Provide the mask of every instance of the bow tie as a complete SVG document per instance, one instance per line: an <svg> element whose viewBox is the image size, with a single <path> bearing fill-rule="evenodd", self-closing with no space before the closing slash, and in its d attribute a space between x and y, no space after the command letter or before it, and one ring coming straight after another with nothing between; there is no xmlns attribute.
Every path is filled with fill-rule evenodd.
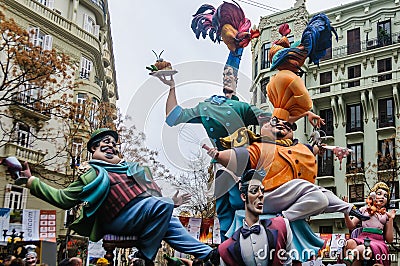
<svg viewBox="0 0 400 266"><path fill-rule="evenodd" d="M258 234L259 234L261 229L260 230L260 225L253 225L250 229L244 228L242 226L241 231L241 232L243 236L244 239L245 237L245 239L253 233Z"/></svg>

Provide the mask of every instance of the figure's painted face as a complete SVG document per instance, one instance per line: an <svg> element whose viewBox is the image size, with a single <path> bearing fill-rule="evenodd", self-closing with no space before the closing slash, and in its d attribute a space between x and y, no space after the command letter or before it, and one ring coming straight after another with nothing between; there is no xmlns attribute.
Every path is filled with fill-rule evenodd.
<svg viewBox="0 0 400 266"><path fill-rule="evenodd" d="M233 68L228 66L224 68L223 77L223 89L224 93L227 98L230 98L233 97L231 96L236 94L237 82L237 77L235 76Z"/></svg>
<svg viewBox="0 0 400 266"><path fill-rule="evenodd" d="M293 135L292 126L289 122L273 117L269 122L265 122L261 129L261 136L263 136L267 137L271 139L289 139L293 138Z"/></svg>
<svg viewBox="0 0 400 266"><path fill-rule="evenodd" d="M117 146L116 141L113 136L107 135L100 142L98 147L92 147L93 151L93 159L95 159L105 161L111 163L116 164L120 162L119 152Z"/></svg>
<svg viewBox="0 0 400 266"><path fill-rule="evenodd" d="M377 206L378 207L384 207L386 204L388 199L388 195L387 191L386 191L382 189L378 189L375 193L376 193L375 202L375 203Z"/></svg>
<svg viewBox="0 0 400 266"><path fill-rule="evenodd" d="M35 255L31 254L29 254L25 257L25 261L27 266L31 266L36 265L36 263L37 259Z"/></svg>
<svg viewBox="0 0 400 266"><path fill-rule="evenodd" d="M246 209L250 212L256 215L261 215L263 212L264 192L264 186L263 186L261 181L257 179L253 179L249 181L248 191L246 205Z"/></svg>

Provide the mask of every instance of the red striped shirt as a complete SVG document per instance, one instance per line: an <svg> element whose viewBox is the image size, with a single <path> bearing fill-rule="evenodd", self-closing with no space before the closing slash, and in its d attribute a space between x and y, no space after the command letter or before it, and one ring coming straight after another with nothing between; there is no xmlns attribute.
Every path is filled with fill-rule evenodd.
<svg viewBox="0 0 400 266"><path fill-rule="evenodd" d="M99 217L102 217L103 220L107 222L112 221L116 217L126 204L140 195L146 197L151 195L151 189L160 195L161 195L161 190L154 181L150 182L140 179L135 179L129 177L125 174L120 174L109 172L108 171L108 175L110 179L110 191L108 196L100 208L98 212Z"/></svg>

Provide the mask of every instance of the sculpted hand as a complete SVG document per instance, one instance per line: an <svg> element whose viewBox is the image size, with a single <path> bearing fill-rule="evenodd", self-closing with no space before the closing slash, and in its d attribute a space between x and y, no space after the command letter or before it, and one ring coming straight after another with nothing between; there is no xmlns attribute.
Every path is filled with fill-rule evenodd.
<svg viewBox="0 0 400 266"><path fill-rule="evenodd" d="M23 169L26 169L20 172L20 176L15 180L15 184L18 185L22 185L27 183L29 179L32 175L29 167L28 162L24 162L23 167Z"/></svg>
<svg viewBox="0 0 400 266"><path fill-rule="evenodd" d="M26 184L26 183L28 179L31 175L28 164L25 161L24 166L24 168L16 157L11 157L4 158L1 162L1 163L7 167L9 172L17 185ZM23 170L25 168L27 170Z"/></svg>
<svg viewBox="0 0 400 266"><path fill-rule="evenodd" d="M165 78L167 77L163 75L162 76L158 76L158 77L160 80L160 81L169 86L171 87L169 88L173 88L175 87L175 83L172 74L169 79Z"/></svg>
<svg viewBox="0 0 400 266"><path fill-rule="evenodd" d="M204 145L203 143L202 148L206 150L208 155L214 159L217 159L219 154L218 149L216 148L211 148L205 144Z"/></svg>
<svg viewBox="0 0 400 266"><path fill-rule="evenodd" d="M178 207L182 205L186 204L190 202L191 196L189 193L184 193L180 195L179 194L179 189L178 189L172 198L175 207Z"/></svg>
<svg viewBox="0 0 400 266"><path fill-rule="evenodd" d="M388 212L387 213L388 218L394 219L396 214L396 210L394 209L393 209Z"/></svg>
<svg viewBox="0 0 400 266"><path fill-rule="evenodd" d="M325 121L321 117L310 111L309 110L307 117L308 115L308 119L311 125L314 127L320 128L322 126L320 125L325 125Z"/></svg>

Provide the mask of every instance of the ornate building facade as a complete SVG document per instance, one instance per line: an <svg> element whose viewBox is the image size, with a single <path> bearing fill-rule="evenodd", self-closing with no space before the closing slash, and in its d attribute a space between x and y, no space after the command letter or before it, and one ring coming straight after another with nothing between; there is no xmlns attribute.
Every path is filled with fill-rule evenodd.
<svg viewBox="0 0 400 266"><path fill-rule="evenodd" d="M92 130L102 125L95 111L90 111L87 116L83 119L84 112L77 112L66 120L56 117L50 112L44 112L39 106L45 105L47 100L60 100L68 94L65 100L74 103L74 108L81 110L88 108L89 102L91 107L96 107L103 103L107 103L109 107L107 119L112 120L116 118L117 114L116 103L118 96L110 23L110 18L107 0L4 0L3 11L7 18L12 18L19 26L30 33L30 41L46 50L54 49L69 56L72 63L68 78L77 85L71 90L58 94L52 95L51 99L40 99L41 92L49 88L37 88L14 93L18 105L2 106L0 112L9 111L12 115L1 120L2 127L8 127L12 132L8 135L1 133L0 157L15 156L21 162L27 161L38 174L54 186L63 187L76 178L76 169L80 162L89 159L89 155L85 149L86 142ZM0 166L0 207L16 209L36 209L57 210L57 233L65 233L65 211L56 208L32 196L26 188L14 185L5 167ZM83 122L83 126L76 126Z"/></svg>

